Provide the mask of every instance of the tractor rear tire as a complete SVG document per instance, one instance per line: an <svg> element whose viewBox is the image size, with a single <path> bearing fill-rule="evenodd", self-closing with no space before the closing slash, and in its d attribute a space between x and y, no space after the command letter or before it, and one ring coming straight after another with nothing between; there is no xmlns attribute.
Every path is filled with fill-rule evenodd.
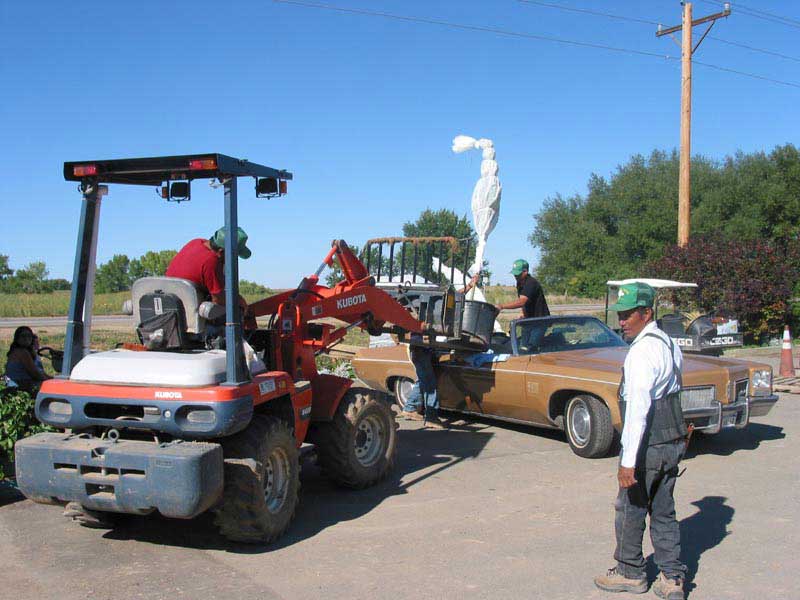
<svg viewBox="0 0 800 600"><path fill-rule="evenodd" d="M326 475L342 486L357 489L368 487L383 479L393 467L397 453L398 435L394 412L390 409L390 401L384 393L366 388L350 388L342 398L332 421L314 423L313 440L317 448L318 464Z"/></svg>
<svg viewBox="0 0 800 600"><path fill-rule="evenodd" d="M222 504L216 508L215 523L223 536L232 541L250 543L268 543L276 539L287 529L295 514L300 486L299 474L300 470L299 454L292 428L285 421L273 416L256 415L246 429L223 442L224 458L224 487Z"/></svg>

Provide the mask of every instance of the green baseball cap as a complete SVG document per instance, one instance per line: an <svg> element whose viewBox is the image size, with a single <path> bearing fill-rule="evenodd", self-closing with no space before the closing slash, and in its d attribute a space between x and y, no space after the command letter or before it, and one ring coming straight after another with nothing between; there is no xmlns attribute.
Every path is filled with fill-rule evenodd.
<svg viewBox="0 0 800 600"><path fill-rule="evenodd" d="M520 275L524 270L529 270L529 266L528 262L523 259L517 259L512 266L511 273L516 276Z"/></svg>
<svg viewBox="0 0 800 600"><path fill-rule="evenodd" d="M640 307L652 308L654 303L655 291L650 285L640 282L635 282L620 286L618 292L618 302L608 308L610 311L621 312Z"/></svg>
<svg viewBox="0 0 800 600"><path fill-rule="evenodd" d="M237 244L238 248L237 253L240 258L247 259L252 255L251 250L246 245L248 238L248 236L242 228L238 227L237 230ZM210 239L210 243L215 247L219 249L224 249L225 237L225 227L220 227L213 235Z"/></svg>

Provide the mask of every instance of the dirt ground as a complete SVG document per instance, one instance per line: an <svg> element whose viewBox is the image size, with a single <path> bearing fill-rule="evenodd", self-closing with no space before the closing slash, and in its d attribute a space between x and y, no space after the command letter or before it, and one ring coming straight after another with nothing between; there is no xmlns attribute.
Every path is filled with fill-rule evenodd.
<svg viewBox="0 0 800 600"><path fill-rule="evenodd" d="M393 474L376 488L353 492L335 488L308 459L303 467L301 501L295 521L282 539L268 547L229 544L217 534L208 515L188 522L154 517L126 517L111 531L83 529L61 517L61 507L33 504L5 485L0 492L0 550L6 574L0 587L0 598L225 598L337 599L384 598L598 599L610 596L593 588L592 577L612 565L616 457L590 461L574 456L560 433L479 421L454 421L450 431L433 431L405 422L401 425L399 461ZM726 431L715 437L696 436L675 492L682 534L684 559L689 569L689 598L697 599L796 598L796 574L800 566L796 540L800 538L800 471L796 468L800 444L800 397L784 394L772 413L741 431ZM650 561L649 574L652 580L656 570Z"/></svg>

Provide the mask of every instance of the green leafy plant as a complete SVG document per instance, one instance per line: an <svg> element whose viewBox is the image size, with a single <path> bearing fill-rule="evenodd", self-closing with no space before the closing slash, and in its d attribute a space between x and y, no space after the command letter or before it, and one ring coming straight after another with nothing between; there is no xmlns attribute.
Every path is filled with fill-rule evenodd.
<svg viewBox="0 0 800 600"><path fill-rule="evenodd" d="M354 379L355 377L355 372L350 361L351 360L334 358L326 355L321 355L316 357L317 367L320 371L333 374L342 377Z"/></svg>
<svg viewBox="0 0 800 600"><path fill-rule="evenodd" d="M14 444L19 440L37 433L50 430L50 428L38 422L34 413L34 399L25 391L14 391L9 388L3 389L0 398L0 480L13 475L14 453Z"/></svg>
<svg viewBox="0 0 800 600"><path fill-rule="evenodd" d="M780 335L785 323L792 325L793 314L790 303L793 296L793 287L800 278L800 241L793 239L779 241L759 240L725 240L710 236L692 237L689 245L683 248L672 245L665 248L663 257L649 264L645 271L652 276L698 283L697 308L704 312L719 310L726 311L736 316L743 327L746 341L753 342Z"/></svg>

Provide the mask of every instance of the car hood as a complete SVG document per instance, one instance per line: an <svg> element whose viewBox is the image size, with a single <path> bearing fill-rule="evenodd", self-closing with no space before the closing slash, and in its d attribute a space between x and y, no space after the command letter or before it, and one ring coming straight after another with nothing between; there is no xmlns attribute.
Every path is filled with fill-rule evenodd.
<svg viewBox="0 0 800 600"><path fill-rule="evenodd" d="M620 379L622 367L629 348L625 347L603 348L550 353L533 356L530 365L556 370L567 370L574 374L580 371L586 376L593 376L616 381ZM748 377L750 362L733 359L684 354L683 373L684 385L690 385L698 378L706 379L712 375L727 379L731 378Z"/></svg>

